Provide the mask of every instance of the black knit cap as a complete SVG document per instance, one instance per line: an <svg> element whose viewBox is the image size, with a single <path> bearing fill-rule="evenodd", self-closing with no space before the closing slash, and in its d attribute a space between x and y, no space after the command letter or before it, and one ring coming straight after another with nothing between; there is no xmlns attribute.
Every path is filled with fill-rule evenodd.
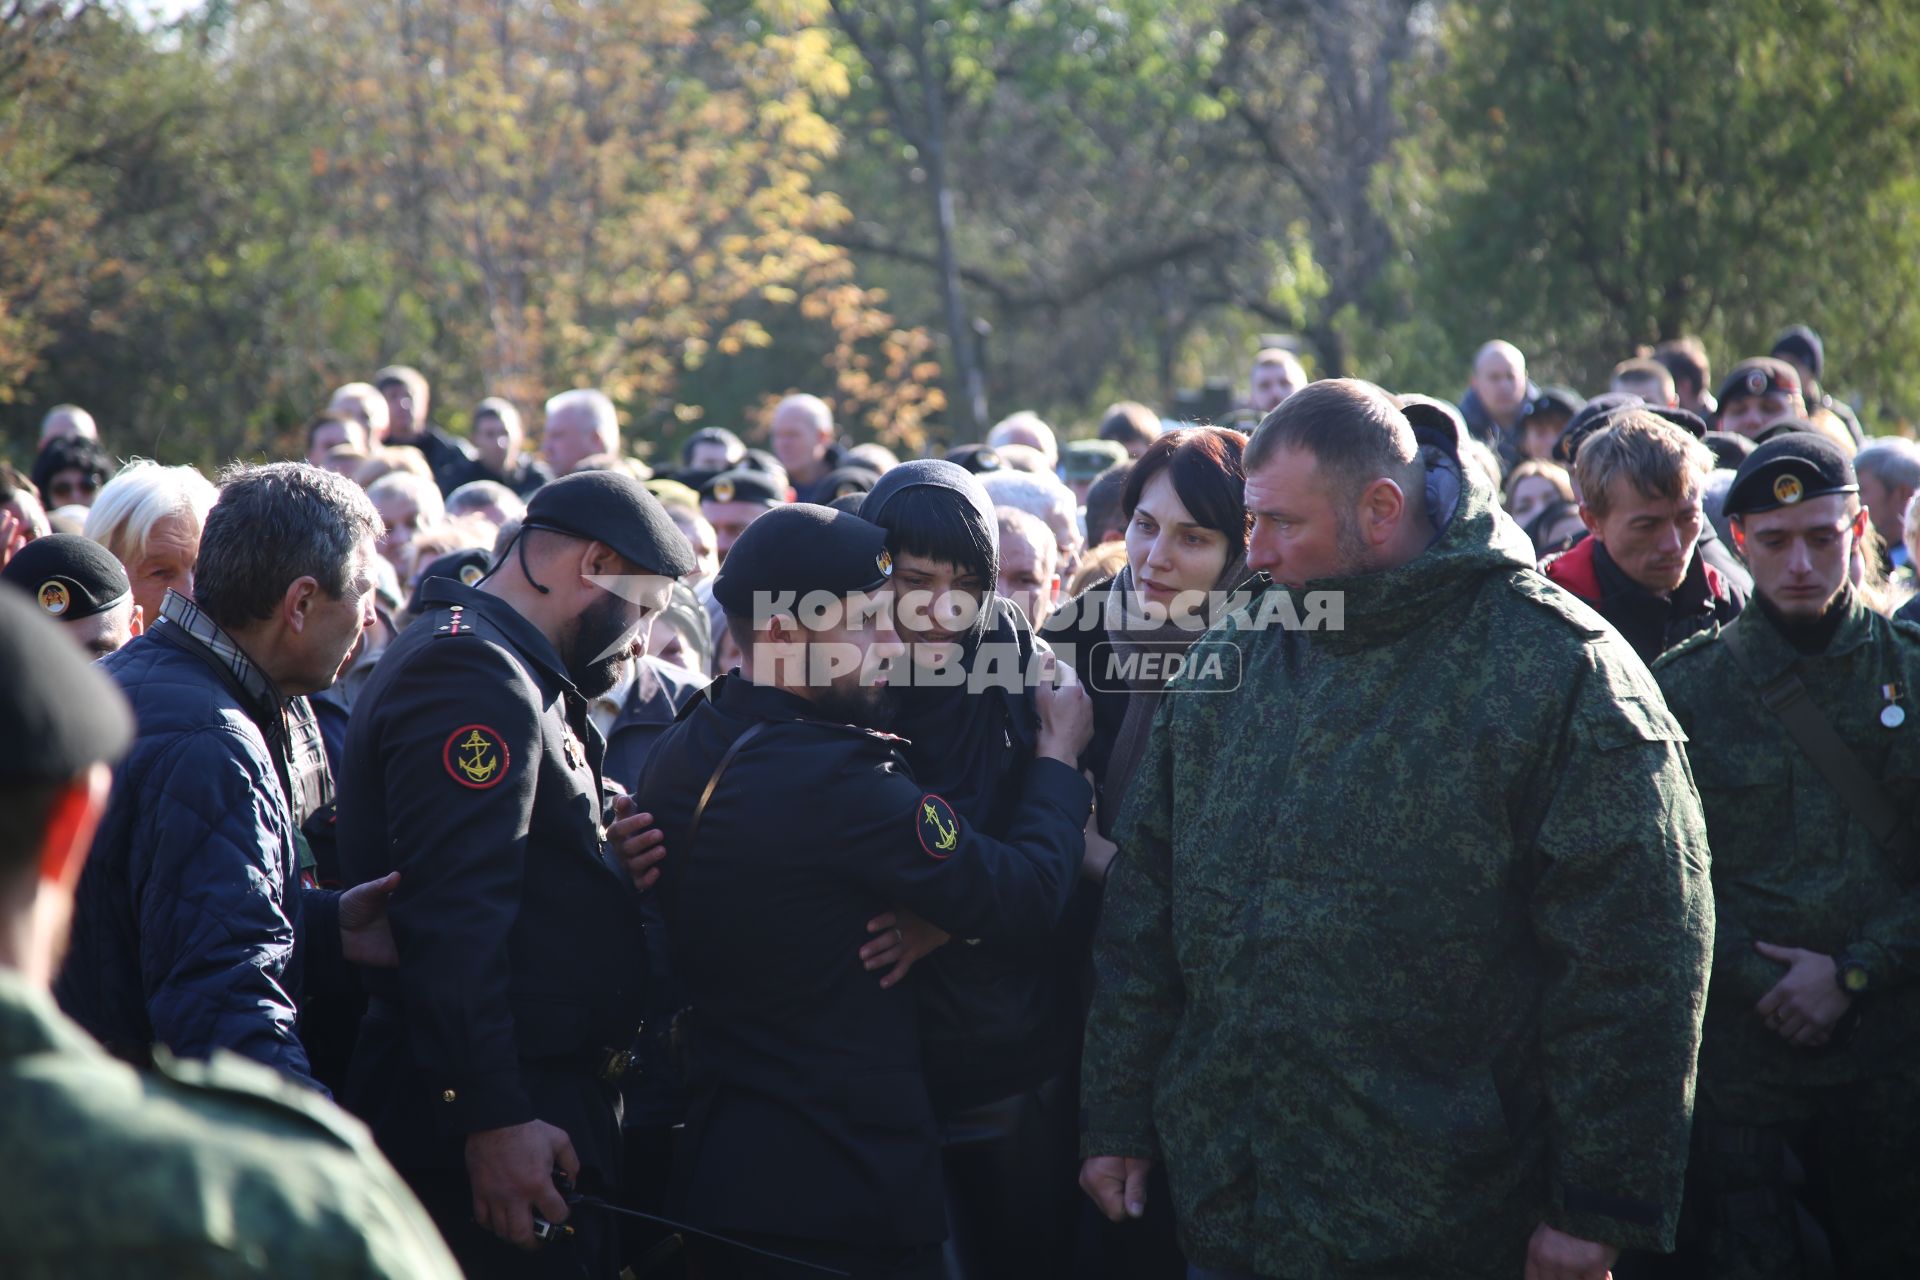
<svg viewBox="0 0 1920 1280"><path fill-rule="evenodd" d="M1556 385L1544 387L1523 405L1521 413L1522 420L1547 412L1560 412L1566 414L1570 419L1586 406L1587 401L1571 388Z"/></svg>
<svg viewBox="0 0 1920 1280"><path fill-rule="evenodd" d="M713 595L730 617L751 617L756 596L775 597L790 593L801 599L814 592L840 596L879 589L891 576L893 563L886 547L886 530L858 516L816 504L787 504L759 516L737 537L713 584Z"/></svg>
<svg viewBox="0 0 1920 1280"><path fill-rule="evenodd" d="M1795 324L1786 329L1775 339L1770 351L1771 356L1792 358L1807 369L1815 380L1824 379L1824 344L1819 334L1804 324Z"/></svg>
<svg viewBox="0 0 1920 1280"><path fill-rule="evenodd" d="M1842 450L1822 435L1805 431L1785 433L1761 444L1742 462L1728 491L1723 510L1727 516L1746 515L1773 510L1833 494L1858 492L1858 484L1851 462Z"/></svg>
<svg viewBox="0 0 1920 1280"><path fill-rule="evenodd" d="M63 621L78 621L109 610L131 597L130 584L122 564L100 544L76 534L53 534L31 541L0 572L0 578L23 590L47 616Z"/></svg>
<svg viewBox="0 0 1920 1280"><path fill-rule="evenodd" d="M676 578L694 570L695 563L690 544L641 480L625 472L599 471L570 474L543 485L529 501L522 528L543 529L606 544L641 570Z"/></svg>
<svg viewBox="0 0 1920 1280"><path fill-rule="evenodd" d="M96 763L113 763L123 755L133 738L134 720L125 699L113 681L90 664L80 649L30 601L11 591L0 591L0 739L11 746L0 754L0 783L67 781Z"/></svg>

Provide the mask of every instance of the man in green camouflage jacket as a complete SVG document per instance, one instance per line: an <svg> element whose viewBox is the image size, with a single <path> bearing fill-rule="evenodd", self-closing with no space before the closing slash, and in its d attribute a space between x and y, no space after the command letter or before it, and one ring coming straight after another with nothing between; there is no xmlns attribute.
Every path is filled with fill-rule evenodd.
<svg viewBox="0 0 1920 1280"><path fill-rule="evenodd" d="M1700 1099L1685 1221L1688 1277L1800 1277L1803 1263L1784 1157L1790 1147L1826 1212L1834 1251L1851 1277L1920 1276L1920 899L1913 819L1920 788L1920 629L1875 615L1852 589L1848 566L1868 521L1848 458L1824 437L1791 432L1766 442L1742 464L1726 500L1735 538L1753 568L1758 606L1717 632L1698 635L1661 660L1654 673L1685 730L1708 821L1719 927L1700 1067ZM1770 707L1791 696L1795 678L1808 703L1844 746L1819 752L1849 775L1877 784L1895 826L1886 839L1873 832L1873 810L1848 801Z"/></svg>
<svg viewBox="0 0 1920 1280"><path fill-rule="evenodd" d="M121 757L132 737L133 718L117 687L8 587L0 587L0 765L0 1273L12 1280L128 1280L135 1277L274 1277L286 1280L458 1280L458 1269L427 1215L376 1148L366 1128L317 1094L234 1054L218 1054L209 1062L177 1063L158 1053L155 1073L141 1073L107 1053L56 1007L47 988L65 943L77 881L109 792L109 762Z"/></svg>
<svg viewBox="0 0 1920 1280"><path fill-rule="evenodd" d="M1149 1162L1164 1159L1193 1276L1226 1277L1602 1280L1619 1247L1670 1247L1679 1205L1713 924L1705 831L1679 733L1645 667L1595 613L1533 572L1526 543L1458 452L1456 429L1424 413L1418 433L1391 399L1371 384L1333 380L1299 391L1264 421L1246 451L1250 558L1276 585L1194 647L1238 651L1242 685L1214 693L1203 670L1166 699L1122 818L1096 953L1099 978L1085 1044L1082 1184L1111 1218L1140 1211Z"/></svg>

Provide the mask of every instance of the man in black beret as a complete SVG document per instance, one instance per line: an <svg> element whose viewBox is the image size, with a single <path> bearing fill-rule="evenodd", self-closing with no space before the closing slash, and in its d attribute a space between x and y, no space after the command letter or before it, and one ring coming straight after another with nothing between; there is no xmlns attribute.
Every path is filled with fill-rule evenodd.
<svg viewBox="0 0 1920 1280"><path fill-rule="evenodd" d="M53 534L26 544L0 572L0 577L28 594L43 613L64 625L61 631L95 659L114 652L143 630L144 620L134 602L125 570L118 560L101 545L79 535Z"/></svg>
<svg viewBox="0 0 1920 1280"><path fill-rule="evenodd" d="M1731 369L1722 383L1717 397L1720 407L1716 428L1762 442L1774 435L1793 429L1792 424L1806 415L1800 376L1789 363L1769 357L1760 357L1742 361Z"/></svg>
<svg viewBox="0 0 1920 1280"><path fill-rule="evenodd" d="M784 483L767 471L743 465L720 473L705 481L699 489L702 516L713 527L718 558L723 564L735 541L751 522L788 501Z"/></svg>
<svg viewBox="0 0 1920 1280"><path fill-rule="evenodd" d="M567 1273L611 1278L618 1270L614 1235L603 1215L591 1215L544 1255L528 1254L534 1212L557 1224L569 1215L550 1175L559 1167L585 1189L616 1190L620 1168L617 1100L643 1014L647 967L638 885L621 861L639 853L647 823L622 796L610 827L602 803L602 740L587 715L693 558L685 539L641 481L618 471L585 471L559 478L534 494L519 530L478 585L435 576L421 586L418 619L391 644L353 708L341 776L338 841L349 876L402 872L390 910L399 967L367 976L370 997L345 1094L431 1211L470 1276Z"/></svg>
<svg viewBox="0 0 1920 1280"><path fill-rule="evenodd" d="M1074 762L1091 733L1091 707L1081 690L1041 688L1038 752L1005 841L991 838L915 778L901 752L905 742L880 731L889 698L880 664L903 653L890 616L892 563L885 529L848 513L800 503L765 515L741 536L713 588L743 655L738 673L722 677L659 741L640 780L638 803L658 815L673 856L663 888L677 963L690 995L686 1024L691 1106L677 1171L689 1221L793 1258L864 1277L938 1277L947 1225L938 1127L928 1090L908 966L948 936L991 942L1048 937L1074 885L1092 793ZM808 1275L800 1266L772 1267L732 1250L702 1246L703 1274L714 1279Z"/></svg>
<svg viewBox="0 0 1920 1280"><path fill-rule="evenodd" d="M1912 1048L1920 1042L1920 896L1912 877L1913 819L1920 800L1920 630L1876 614L1856 592L1852 569L1868 519L1845 451L1822 436L1798 431L1768 439L1742 463L1726 499L1735 538L1752 568L1756 596L1736 620L1673 649L1653 670L1682 729L1709 825L1716 920L1715 956L1701 1049L1688 1215L1703 1237L1684 1274L1708 1278L1799 1275L1799 1238L1785 1155L1791 1150L1829 1214L1835 1249L1856 1276L1905 1276L1920 1253L1920 1162L1920 1072Z"/></svg>

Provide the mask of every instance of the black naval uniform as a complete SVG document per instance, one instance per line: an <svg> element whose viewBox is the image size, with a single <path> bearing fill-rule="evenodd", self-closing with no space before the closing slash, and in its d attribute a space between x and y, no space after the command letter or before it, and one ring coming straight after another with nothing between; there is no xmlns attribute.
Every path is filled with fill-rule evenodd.
<svg viewBox="0 0 1920 1280"><path fill-rule="evenodd" d="M421 590L419 619L386 652L358 702L348 733L338 840L349 879L358 883L398 868L403 878L389 909L401 965L366 975L371 999L354 1058L346 1099L372 1126L382 1148L415 1186L470 1274L560 1274L603 1273L613 1236L602 1214L575 1213L576 1238L536 1254L519 1251L473 1225L463 1143L469 1133L541 1119L566 1131L582 1164L582 1189L610 1190L620 1168L617 1093L622 1060L640 1026L647 963L638 894L604 839L600 784L601 742L548 639L508 603L449 579L429 579Z"/></svg>
<svg viewBox="0 0 1920 1280"><path fill-rule="evenodd" d="M692 1006L683 1018L690 1110L675 1177L687 1221L864 1277L938 1277L946 1222L939 1132L927 1086L913 980L886 990L858 959L870 918L900 906L953 934L952 947L1052 935L1076 883L1092 789L1075 768L1051 759L1035 760L1002 842L973 830L945 799L915 782L894 736L827 718L806 698L733 675L718 679L659 741L642 775L635 800L658 819L670 853L662 889L675 965ZM867 591L889 570L882 529L850 514L797 504L765 514L740 535L714 592L737 615L754 592ZM702 1250L709 1278L818 1275L723 1248Z"/></svg>

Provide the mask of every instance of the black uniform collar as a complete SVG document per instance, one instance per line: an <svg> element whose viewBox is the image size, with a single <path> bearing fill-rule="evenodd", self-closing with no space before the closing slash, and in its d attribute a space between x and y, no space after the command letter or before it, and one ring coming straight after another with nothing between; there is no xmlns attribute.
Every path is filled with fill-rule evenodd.
<svg viewBox="0 0 1920 1280"><path fill-rule="evenodd" d="M478 613L504 634L521 653L569 691L577 693L570 675L547 637L508 602L452 579L431 577L422 584L416 598L416 613L424 613L429 606L453 606Z"/></svg>

